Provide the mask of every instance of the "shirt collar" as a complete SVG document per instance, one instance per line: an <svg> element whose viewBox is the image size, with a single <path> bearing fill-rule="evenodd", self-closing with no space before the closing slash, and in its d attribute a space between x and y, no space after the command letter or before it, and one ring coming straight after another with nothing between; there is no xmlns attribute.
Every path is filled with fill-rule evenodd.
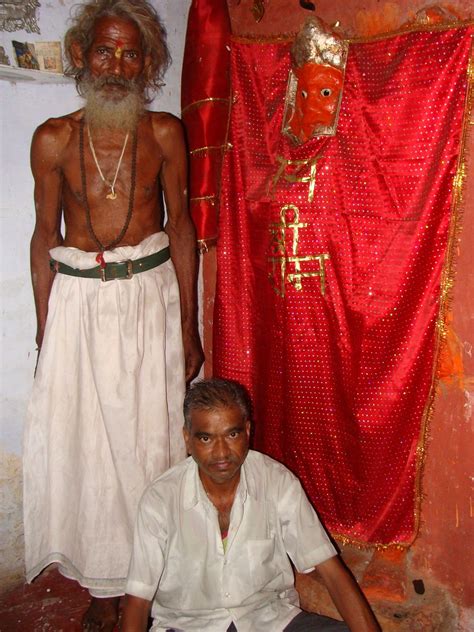
<svg viewBox="0 0 474 632"><path fill-rule="evenodd" d="M201 501L201 495L202 485L199 478L198 467L194 460L191 456L187 458L187 464L184 477L183 498L183 506L184 510L191 509ZM242 466L239 484L236 495L240 497L242 504L248 495L258 500L258 490L252 469L249 465L249 456L248 454Z"/></svg>

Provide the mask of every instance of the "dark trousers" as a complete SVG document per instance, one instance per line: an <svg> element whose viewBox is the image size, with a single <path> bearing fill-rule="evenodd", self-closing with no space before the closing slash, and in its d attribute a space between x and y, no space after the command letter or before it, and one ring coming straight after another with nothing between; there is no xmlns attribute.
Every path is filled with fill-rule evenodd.
<svg viewBox="0 0 474 632"><path fill-rule="evenodd" d="M305 612L301 612L285 627L284 632L349 632L349 629L346 624L340 621L320 615ZM227 632L239 632L233 623L232 623L227 630Z"/></svg>

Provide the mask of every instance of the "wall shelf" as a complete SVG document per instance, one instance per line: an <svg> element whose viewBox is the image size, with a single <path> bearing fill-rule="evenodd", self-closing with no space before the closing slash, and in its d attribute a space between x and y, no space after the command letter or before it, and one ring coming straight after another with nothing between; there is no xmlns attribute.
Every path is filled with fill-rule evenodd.
<svg viewBox="0 0 474 632"><path fill-rule="evenodd" d="M12 66L2 65L0 63L0 80L4 80L12 82L35 82L42 83L65 84L73 83L73 79L58 73L47 72L43 71L26 69Z"/></svg>

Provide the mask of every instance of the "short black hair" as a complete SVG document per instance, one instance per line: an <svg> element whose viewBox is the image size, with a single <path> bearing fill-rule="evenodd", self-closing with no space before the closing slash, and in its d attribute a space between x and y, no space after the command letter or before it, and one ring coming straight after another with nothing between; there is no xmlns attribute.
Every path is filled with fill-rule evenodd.
<svg viewBox="0 0 474 632"><path fill-rule="evenodd" d="M245 420L250 420L251 412L251 408L250 399L246 390L242 385L235 381L219 378L209 378L194 382L188 389L185 396L183 409L185 421L184 425L187 430L191 430L191 415L194 410L215 410L221 408L228 408L236 406L240 409L242 416Z"/></svg>

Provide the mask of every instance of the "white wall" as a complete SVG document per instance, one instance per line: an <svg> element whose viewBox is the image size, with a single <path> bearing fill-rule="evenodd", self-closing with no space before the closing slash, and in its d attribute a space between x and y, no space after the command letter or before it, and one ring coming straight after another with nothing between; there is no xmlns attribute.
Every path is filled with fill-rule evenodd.
<svg viewBox="0 0 474 632"><path fill-rule="evenodd" d="M64 114L81 107L81 101L76 94L74 84L63 85L22 82L13 83L0 79L0 111L1 115L0 140L0 238L1 242L0 277L1 334L0 341L0 590L19 580L23 577L23 554L21 504L21 448L24 417L36 359L35 344L35 319L29 272L29 242L34 225L33 182L29 167L29 146L34 129L47 118ZM159 11L168 31L168 41L173 61L166 77L166 84L151 108L180 114L180 78L187 16L190 0L151 0ZM70 9L79 0L43 0L38 11L38 22L41 34L21 32L12 33L0 32L0 45L4 46L13 66L15 57L11 45L11 39L30 42L60 40L66 30Z"/></svg>

